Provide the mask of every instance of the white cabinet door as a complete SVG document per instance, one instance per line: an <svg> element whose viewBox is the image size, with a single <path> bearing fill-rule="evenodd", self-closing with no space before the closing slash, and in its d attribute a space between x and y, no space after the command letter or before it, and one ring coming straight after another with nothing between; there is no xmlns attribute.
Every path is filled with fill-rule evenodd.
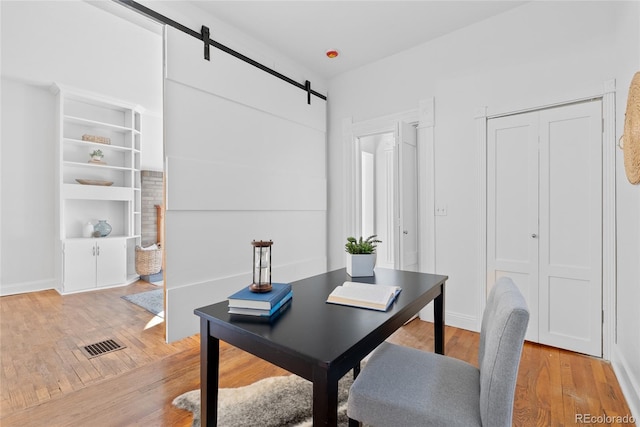
<svg viewBox="0 0 640 427"><path fill-rule="evenodd" d="M103 286L117 285L126 282L127 264L127 239L73 239L64 241L63 274L63 293L94 289Z"/></svg>
<svg viewBox="0 0 640 427"><path fill-rule="evenodd" d="M96 241L96 283L97 287L121 284L126 281L126 266L127 268L126 255L127 247L125 239L105 239Z"/></svg>
<svg viewBox="0 0 640 427"><path fill-rule="evenodd" d="M95 288L96 283L95 278L95 263L96 249L94 239L88 239L86 240L68 240L64 242L63 273L63 291L66 293Z"/></svg>

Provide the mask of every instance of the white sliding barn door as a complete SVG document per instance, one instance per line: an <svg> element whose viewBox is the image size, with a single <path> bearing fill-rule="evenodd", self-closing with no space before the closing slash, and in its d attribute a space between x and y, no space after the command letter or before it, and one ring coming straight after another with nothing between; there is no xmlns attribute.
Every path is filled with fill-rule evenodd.
<svg viewBox="0 0 640 427"><path fill-rule="evenodd" d="M595 356L602 355L602 172L602 123L601 102L593 101L493 119L488 121L487 198L487 266L489 287L501 275L511 276L526 297L531 313L526 339Z"/></svg>
<svg viewBox="0 0 640 427"><path fill-rule="evenodd" d="M199 319L193 313L193 309L225 300L232 293L251 282L252 240L273 240L273 282L287 282L326 271L326 101L313 96L309 106L306 92L212 47L210 61L203 60L203 42L169 27L166 31L164 106L166 194L165 235L165 268L167 341L172 341L199 332Z"/></svg>
<svg viewBox="0 0 640 427"><path fill-rule="evenodd" d="M397 269L412 271L418 271L419 264L418 249L418 231L417 212L418 208L417 177L417 137L415 127L403 122L399 122L396 130L394 150L396 161L395 174L395 192L397 199L394 204L396 212L396 222L395 229L397 254L395 264Z"/></svg>

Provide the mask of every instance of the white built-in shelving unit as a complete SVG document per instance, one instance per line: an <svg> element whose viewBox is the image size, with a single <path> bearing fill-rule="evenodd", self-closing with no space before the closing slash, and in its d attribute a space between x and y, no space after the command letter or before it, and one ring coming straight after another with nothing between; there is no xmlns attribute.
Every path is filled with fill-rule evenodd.
<svg viewBox="0 0 640 427"><path fill-rule="evenodd" d="M140 133L141 108L133 104L55 84L52 89L57 96L58 120L57 167L59 252L61 293L66 293L127 284L138 278L135 271L135 246L140 244L141 228L141 204ZM95 225L100 220L106 220L113 228L107 237L84 237L83 228L89 222ZM90 162L90 153L100 149L104 155L102 163Z"/></svg>

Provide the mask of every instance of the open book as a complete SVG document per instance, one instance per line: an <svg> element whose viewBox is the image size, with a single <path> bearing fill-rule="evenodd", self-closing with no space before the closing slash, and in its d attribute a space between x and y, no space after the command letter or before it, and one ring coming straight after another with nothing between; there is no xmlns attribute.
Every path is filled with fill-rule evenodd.
<svg viewBox="0 0 640 427"><path fill-rule="evenodd" d="M353 282L344 282L344 284L335 288L328 297L327 302L329 303L352 306L371 309L382 311L386 311L393 302L402 289L398 286L394 286Z"/></svg>

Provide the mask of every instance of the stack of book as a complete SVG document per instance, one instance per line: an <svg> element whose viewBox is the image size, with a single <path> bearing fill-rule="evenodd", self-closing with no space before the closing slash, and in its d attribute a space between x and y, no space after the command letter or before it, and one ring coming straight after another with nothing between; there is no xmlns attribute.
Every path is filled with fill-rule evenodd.
<svg viewBox="0 0 640 427"><path fill-rule="evenodd" d="M290 284L286 283L272 283L272 291L264 293L258 293L252 292L248 286L228 297L228 312L232 314L236 314L252 316L269 317L275 314L286 305L286 304L292 297L292 289Z"/></svg>

